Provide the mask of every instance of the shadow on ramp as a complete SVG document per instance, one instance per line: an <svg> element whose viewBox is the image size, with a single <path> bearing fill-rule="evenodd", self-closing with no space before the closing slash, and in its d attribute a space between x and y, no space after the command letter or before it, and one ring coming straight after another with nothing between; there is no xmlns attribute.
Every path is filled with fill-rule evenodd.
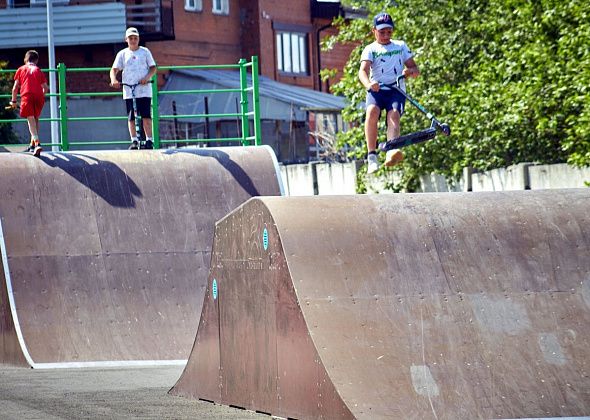
<svg viewBox="0 0 590 420"><path fill-rule="evenodd" d="M294 418L421 418L460 419L581 416L590 414L590 189L490 193L414 194L383 196L287 197L253 198L217 223L207 292L196 339L187 366L171 393Z"/></svg>
<svg viewBox="0 0 590 420"><path fill-rule="evenodd" d="M135 197L140 198L142 194L137 185L118 165L109 160L102 160L89 154L71 153L48 153L40 155L39 159L47 165L53 168L58 168L87 188L94 194L99 197L112 206L119 207L135 207ZM63 183L67 185L68 180Z"/></svg>
<svg viewBox="0 0 590 420"><path fill-rule="evenodd" d="M2 256L0 292L0 363L38 367L129 366L185 363L193 343L205 291L215 222L256 194L280 195L281 188L276 159L268 147L223 148L225 167L211 157L212 150L191 149L179 154L159 151L130 151L44 154L40 159L26 154L0 154L0 245Z"/></svg>

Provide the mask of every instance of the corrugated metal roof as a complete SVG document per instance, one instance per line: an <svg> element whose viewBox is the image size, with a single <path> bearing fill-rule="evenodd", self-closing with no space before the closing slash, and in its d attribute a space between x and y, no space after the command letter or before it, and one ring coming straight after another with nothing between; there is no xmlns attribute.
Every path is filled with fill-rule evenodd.
<svg viewBox="0 0 590 420"><path fill-rule="evenodd" d="M124 34L126 26L125 4L113 2L89 5L79 5L57 6L53 7L54 46L74 45L86 45L112 43L123 43ZM30 48L47 46L47 16L45 7L0 9L0 48Z"/></svg>
<svg viewBox="0 0 590 420"><path fill-rule="evenodd" d="M341 111L346 105L346 100L342 97L301 87L294 86L278 82L264 76L259 76L259 91L261 98L266 97L275 99L279 101L298 106L303 109L331 111ZM181 69L172 71L188 76L205 80L227 88L239 88L240 84L239 79L239 72L235 71L222 70ZM251 87L251 76L248 74L248 83Z"/></svg>

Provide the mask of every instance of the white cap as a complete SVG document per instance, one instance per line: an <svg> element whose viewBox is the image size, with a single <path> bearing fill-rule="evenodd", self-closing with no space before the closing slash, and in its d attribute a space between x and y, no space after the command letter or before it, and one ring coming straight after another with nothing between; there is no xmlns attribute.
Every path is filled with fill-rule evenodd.
<svg viewBox="0 0 590 420"><path fill-rule="evenodd" d="M138 36L139 38L139 33L137 29L134 27L128 27L125 33L125 39L129 37L130 36Z"/></svg>

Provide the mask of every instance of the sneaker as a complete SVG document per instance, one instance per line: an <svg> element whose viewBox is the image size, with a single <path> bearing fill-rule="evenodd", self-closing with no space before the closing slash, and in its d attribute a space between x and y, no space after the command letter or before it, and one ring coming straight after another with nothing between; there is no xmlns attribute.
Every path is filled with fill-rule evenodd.
<svg viewBox="0 0 590 420"><path fill-rule="evenodd" d="M389 150L386 154L386 157L384 165L388 167L390 167L396 165L402 161L404 157L404 156L401 150L397 149L391 149L393 150Z"/></svg>
<svg viewBox="0 0 590 420"><path fill-rule="evenodd" d="M379 169L379 165L378 160L376 154L369 154L367 158L368 163L367 164L367 174L371 174L375 172Z"/></svg>
<svg viewBox="0 0 590 420"><path fill-rule="evenodd" d="M133 140L131 143L131 144L128 149L129 150L139 150L139 142L137 140Z"/></svg>
<svg viewBox="0 0 590 420"><path fill-rule="evenodd" d="M35 157L39 157L43 149L42 148L40 145L36 145L33 150L33 154Z"/></svg>
<svg viewBox="0 0 590 420"><path fill-rule="evenodd" d="M35 146L31 144L28 148L23 151L25 152L32 153L34 151L35 147Z"/></svg>
<svg viewBox="0 0 590 420"><path fill-rule="evenodd" d="M147 139L145 143L145 147L143 148L148 149L153 149L153 144L152 140Z"/></svg>

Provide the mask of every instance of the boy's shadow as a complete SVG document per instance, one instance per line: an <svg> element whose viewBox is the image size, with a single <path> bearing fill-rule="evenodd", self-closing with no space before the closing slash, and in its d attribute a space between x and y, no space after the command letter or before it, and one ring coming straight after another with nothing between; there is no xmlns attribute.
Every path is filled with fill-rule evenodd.
<svg viewBox="0 0 590 420"><path fill-rule="evenodd" d="M132 208L136 206L135 197L142 197L141 191L135 182L120 168L115 164L109 161L101 160L94 157L78 153L65 153L55 152L40 155L39 159L49 166L60 169L92 191L98 196L111 205L117 207Z"/></svg>
<svg viewBox="0 0 590 420"><path fill-rule="evenodd" d="M251 196L260 196L260 194L251 178L241 166L231 159L228 154L218 149L196 148L188 148L186 149L168 149L161 151L166 154L175 154L179 153L197 155L208 157L216 159L221 166L226 169L243 189Z"/></svg>

